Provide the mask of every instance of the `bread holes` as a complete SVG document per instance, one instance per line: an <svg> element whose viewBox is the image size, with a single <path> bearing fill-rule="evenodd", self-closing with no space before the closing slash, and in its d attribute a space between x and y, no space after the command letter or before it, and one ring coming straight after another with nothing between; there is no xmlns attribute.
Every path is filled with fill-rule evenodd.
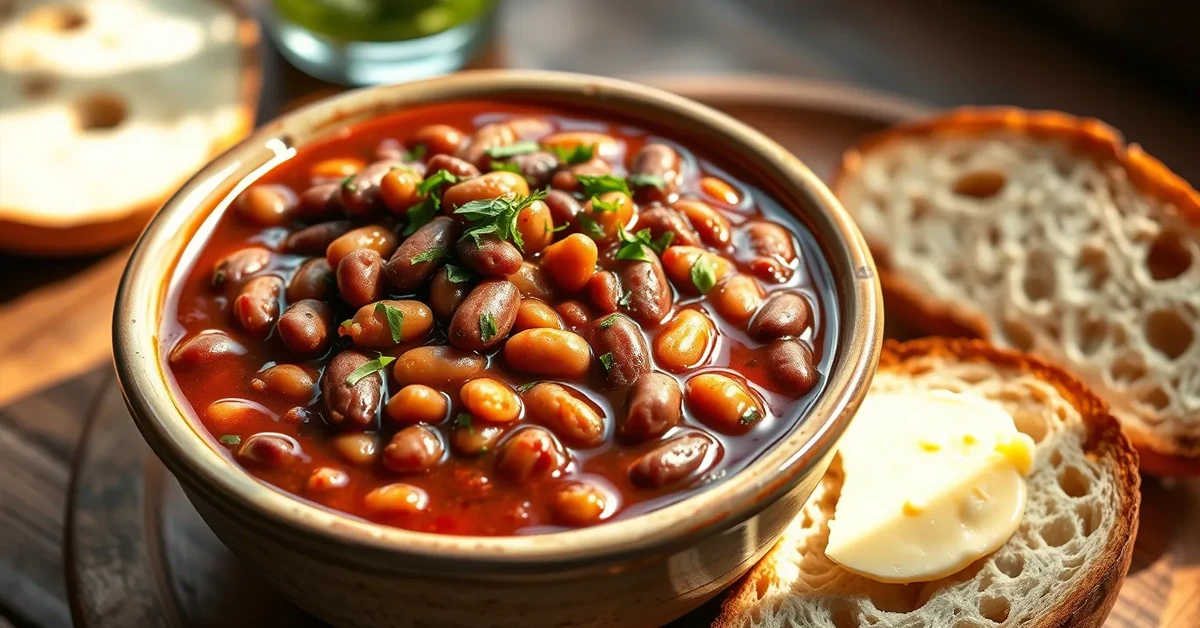
<svg viewBox="0 0 1200 628"><path fill-rule="evenodd" d="M1057 478L1058 484L1065 494L1071 497L1077 498L1087 495L1091 489L1091 478L1085 473L1075 466L1066 466L1059 471Z"/></svg>
<svg viewBox="0 0 1200 628"><path fill-rule="evenodd" d="M1185 353L1193 342L1194 333L1191 327L1178 311L1165 309L1152 312L1146 319L1144 325L1145 340L1156 350L1168 359L1173 361Z"/></svg>
<svg viewBox="0 0 1200 628"><path fill-rule="evenodd" d="M1007 621L1010 611L1010 603L1006 598L988 595L981 598L978 605L978 609L981 616L997 624Z"/></svg>
<svg viewBox="0 0 1200 628"><path fill-rule="evenodd" d="M1067 582L1073 579L1079 568L1077 567L1072 567L1062 570L1058 575L1058 580L1062 582Z"/></svg>
<svg viewBox="0 0 1200 628"><path fill-rule="evenodd" d="M1030 351L1033 347L1035 342L1035 337L1033 332L1025 323L1012 319L1002 321L1001 332L1004 337L1012 347L1021 351L1026 352Z"/></svg>
<svg viewBox="0 0 1200 628"><path fill-rule="evenodd" d="M1113 360L1108 372L1113 384L1123 386L1139 380L1145 376L1147 371L1143 358L1137 353L1126 353Z"/></svg>
<svg viewBox="0 0 1200 628"><path fill-rule="evenodd" d="M993 248L997 248L1001 245L1003 237L1003 233L998 225L993 224L988 226L986 232L988 244Z"/></svg>
<svg viewBox="0 0 1200 628"><path fill-rule="evenodd" d="M1018 431L1027 435L1036 443L1041 443L1046 437L1050 430L1047 419L1039 413L1035 412L1009 412L1013 417L1014 425Z"/></svg>
<svg viewBox="0 0 1200 628"><path fill-rule="evenodd" d="M76 123L79 129L86 131L108 130L119 126L127 116L127 106L125 100L113 94L103 93L95 93L78 100L73 106Z"/></svg>
<svg viewBox="0 0 1200 628"><path fill-rule="evenodd" d="M1151 410L1156 415L1171 406L1171 399L1168 393L1162 388L1156 386L1145 391L1137 398L1136 403L1146 407ZM1160 419L1162 417L1153 417Z"/></svg>
<svg viewBox="0 0 1200 628"><path fill-rule="evenodd" d="M1023 292L1030 302L1035 303L1048 300L1056 294L1057 288L1057 283L1054 260L1050 254L1042 250L1034 250L1027 256L1024 277L1022 284Z"/></svg>
<svg viewBox="0 0 1200 628"><path fill-rule="evenodd" d="M1063 457L1060 451L1055 450L1051 454L1049 458L1049 464L1053 467L1058 467L1063 463Z"/></svg>
<svg viewBox="0 0 1200 628"><path fill-rule="evenodd" d="M1188 270L1192 263L1192 254L1187 245L1178 232L1164 230L1158 234L1151 244L1146 259L1146 264L1151 277L1158 282L1173 279L1181 275Z"/></svg>
<svg viewBox="0 0 1200 628"><path fill-rule="evenodd" d="M992 170L981 170L967 173L957 178L952 185L952 191L957 195L981 200L993 197L1000 193L1007 183L1007 178L1004 173Z"/></svg>
<svg viewBox="0 0 1200 628"><path fill-rule="evenodd" d="M1079 312L1075 328L1075 344L1082 356L1090 356L1095 354L1103 345L1106 339L1108 331L1108 324L1103 318L1095 317L1089 312Z"/></svg>
<svg viewBox="0 0 1200 628"><path fill-rule="evenodd" d="M930 216L933 210L932 205L928 198L921 196L913 196L910 200L912 209L910 217L912 222L918 222Z"/></svg>
<svg viewBox="0 0 1200 628"><path fill-rule="evenodd" d="M1024 555L1018 552L1007 552L997 555L995 562L997 569L1003 574L1009 578L1017 578L1022 574L1025 566L1025 560Z"/></svg>
<svg viewBox="0 0 1200 628"><path fill-rule="evenodd" d="M899 613L909 613L917 610L922 607L927 600L923 596L924 583L911 583L909 584L895 584L884 587L868 589L867 594L871 605L876 609L884 612Z"/></svg>
<svg viewBox="0 0 1200 628"><path fill-rule="evenodd" d="M1075 274L1082 280L1082 284L1091 290L1099 290L1111 275L1107 254L1103 247L1093 243L1084 245L1081 249L1075 264Z"/></svg>
<svg viewBox="0 0 1200 628"><path fill-rule="evenodd" d="M1080 521L1080 531L1085 538L1090 536L1096 531L1099 526L1101 517L1099 510L1093 503L1081 503L1076 506L1076 512Z"/></svg>
<svg viewBox="0 0 1200 628"><path fill-rule="evenodd" d="M1062 513L1040 527L1039 533L1043 541L1050 546L1056 548L1064 546L1076 536L1077 530L1073 520L1067 513Z"/></svg>
<svg viewBox="0 0 1200 628"><path fill-rule="evenodd" d="M861 625L859 621L859 611L854 605L847 601L838 599L830 609L831 620L834 628L857 628Z"/></svg>

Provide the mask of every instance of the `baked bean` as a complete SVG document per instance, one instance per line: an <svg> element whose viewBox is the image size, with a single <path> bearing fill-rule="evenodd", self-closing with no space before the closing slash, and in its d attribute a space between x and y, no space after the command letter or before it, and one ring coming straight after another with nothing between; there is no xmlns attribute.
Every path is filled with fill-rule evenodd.
<svg viewBox="0 0 1200 628"><path fill-rule="evenodd" d="M684 217L674 210L666 207L654 206L639 212L634 232L649 228L652 239L658 240L666 233L672 233L671 245L700 246L701 242L698 235Z"/></svg>
<svg viewBox="0 0 1200 628"><path fill-rule="evenodd" d="M270 251L262 247L249 247L237 251L223 258L215 265L212 280L212 285L217 288L228 286L238 287L245 278L266 268L270 262L272 255Z"/></svg>
<svg viewBox="0 0 1200 628"><path fill-rule="evenodd" d="M711 349L717 333L714 324L700 311L693 309L682 309L660 331L654 341L653 346L655 359L659 365L669 371L678 373L697 367L705 361Z"/></svg>
<svg viewBox="0 0 1200 628"><path fill-rule="evenodd" d="M243 442L237 450L235 456L242 465L274 469L278 469L290 466L305 458L300 446L292 437L283 434L271 433L261 433L252 435Z"/></svg>
<svg viewBox="0 0 1200 628"><path fill-rule="evenodd" d="M412 293L427 283L436 271L445 264L446 253L450 251L461 233L461 227L450 217L436 217L418 229L401 243L383 268L389 283L395 291L402 293Z"/></svg>
<svg viewBox="0 0 1200 628"><path fill-rule="evenodd" d="M527 417L533 422L548 428L569 445L574 447L587 448L598 446L603 442L606 430L604 418L599 411L588 402L573 393L571 389L557 383L539 382L523 393Z"/></svg>
<svg viewBox="0 0 1200 628"><path fill-rule="evenodd" d="M383 300L362 306L353 317L340 325L339 335L350 337L356 347L382 349L400 344L422 340L428 336L433 324L433 314L430 308L422 302L414 300ZM399 312L398 329L393 329L389 314L393 317Z"/></svg>
<svg viewBox="0 0 1200 628"><path fill-rule="evenodd" d="M168 363L174 368L180 368L190 370L200 367L211 367L226 358L247 354L247 348L230 337L223 330L210 329L201 332L189 339L175 346L169 354Z"/></svg>
<svg viewBox="0 0 1200 628"><path fill-rule="evenodd" d="M639 457L631 466L629 470L630 478L634 484L647 488L661 488L679 483L698 474L704 467L709 450L716 447L719 458L720 445L706 436L694 433L690 433L670 440Z"/></svg>
<svg viewBox="0 0 1200 628"><path fill-rule="evenodd" d="M444 154L439 154L431 158L428 162L428 171L434 173L440 170L445 170L460 179L468 179L478 177L483 173L476 166L471 163L450 155ZM445 185L436 192L440 195L449 185Z"/></svg>
<svg viewBox="0 0 1200 628"><path fill-rule="evenodd" d="M372 490L364 496L364 506L378 515L395 517L418 514L426 510L429 504L429 496L423 489L406 483L392 483Z"/></svg>
<svg viewBox="0 0 1200 628"><path fill-rule="evenodd" d="M284 243L284 250L291 254L314 256L325 256L329 247L336 239L351 231L352 225L351 221L330 221L316 224L297 231L288 236Z"/></svg>
<svg viewBox="0 0 1200 628"><path fill-rule="evenodd" d="M560 330L566 328L556 311L543 301L533 298L522 298L513 329L516 333L537 328L544 328Z"/></svg>
<svg viewBox="0 0 1200 628"><path fill-rule="evenodd" d="M640 443L657 439L682 422L682 395L679 385L673 377L662 373L652 372L644 375L631 387L626 400L625 412L618 426L618 434L625 442Z"/></svg>
<svg viewBox="0 0 1200 628"><path fill-rule="evenodd" d="M561 378L579 378L585 376L590 368L591 354L589 345L582 337L575 333L561 329L537 328L519 332L510 338L504 345L504 357L511 366L525 372Z"/></svg>
<svg viewBox="0 0 1200 628"><path fill-rule="evenodd" d="M607 162L599 158L595 158L587 162L570 166L564 170L558 170L551 179L551 186L555 189L571 192L580 192L582 187L579 182L578 176L597 176L611 174L612 168Z"/></svg>
<svg viewBox="0 0 1200 628"><path fill-rule="evenodd" d="M574 292L581 290L596 272L596 264L599 254L596 244L591 238L581 234L573 234L547 247L543 252L540 265L543 271L563 290Z"/></svg>
<svg viewBox="0 0 1200 628"><path fill-rule="evenodd" d="M740 197L736 190L729 184L723 180L712 176L705 176L700 179L699 186L702 192L711 199L725 203L729 205L737 205L740 201Z"/></svg>
<svg viewBox="0 0 1200 628"><path fill-rule="evenodd" d="M329 346L333 335L334 315L332 307L327 303L311 299L304 299L291 304L280 317L277 327L277 333L285 345L294 353L301 355L313 355L324 353Z"/></svg>
<svg viewBox="0 0 1200 628"><path fill-rule="evenodd" d="M718 313L726 320L738 328L744 328L763 303L764 296L762 288L752 276L736 273L728 276L717 285L716 289L709 294L709 299Z"/></svg>
<svg viewBox="0 0 1200 628"><path fill-rule="evenodd" d="M509 128L513 130L519 140L530 140L535 139L550 133L553 129L553 125L545 119L537 116L524 116L510 119L506 123Z"/></svg>
<svg viewBox="0 0 1200 628"><path fill-rule="evenodd" d="M487 362L485 357L476 353L444 345L416 347L400 355L393 364L393 379L401 386L417 384L438 388L459 384L479 374L486 368Z"/></svg>
<svg viewBox="0 0 1200 628"><path fill-rule="evenodd" d="M466 382L460 389L460 397L467 411L476 418L493 423L507 423L515 421L521 417L522 407L520 398L509 386L496 380L488 378L477 378Z"/></svg>
<svg viewBox="0 0 1200 628"><path fill-rule="evenodd" d="M751 252L757 257L750 262L750 269L754 274L767 281L784 282L790 278L792 273L791 265L797 257L792 235L787 229L775 223L764 221L754 221L747 226L744 232Z"/></svg>
<svg viewBox="0 0 1200 628"><path fill-rule="evenodd" d="M586 526L598 523L608 518L609 506L617 501L615 497L594 483L587 481L570 481L557 487L551 497L550 505L556 519L565 525L572 526Z"/></svg>
<svg viewBox="0 0 1200 628"><path fill-rule="evenodd" d="M324 257L316 257L305 261L296 271L287 287L286 294L288 302L294 302L305 299L328 300L336 296L336 278L333 270Z"/></svg>
<svg viewBox="0 0 1200 628"><path fill-rule="evenodd" d="M361 377L352 384L348 378L357 370L373 360L366 355L355 350L346 350L334 356L327 367L321 381L322 396L329 419L333 423L344 428L364 429L374 422L380 405L384 380L381 372L377 371Z"/></svg>
<svg viewBox="0 0 1200 628"><path fill-rule="evenodd" d="M717 248L724 248L730 245L732 238L732 232L730 223L720 212L707 204L696 200L680 200L671 205L673 209L684 215L702 240L710 246Z"/></svg>
<svg viewBox="0 0 1200 628"><path fill-rule="evenodd" d="M532 188L541 188L548 185L553 175L560 165L558 159L554 154L543 151L534 152L517 155L507 159L507 162L516 166L529 183Z"/></svg>
<svg viewBox="0 0 1200 628"><path fill-rule="evenodd" d="M571 458L550 432L540 427L530 426L518 430L500 444L495 463L497 472L504 477L515 482L523 483L542 477L546 477L565 469Z"/></svg>
<svg viewBox="0 0 1200 628"><path fill-rule="evenodd" d="M584 206L584 211L596 225L595 232L587 234L596 236L605 241L614 241L620 229L628 230L632 225L635 218L635 208L632 198L622 192L613 191L604 193L587 201Z"/></svg>
<svg viewBox="0 0 1200 628"><path fill-rule="evenodd" d="M644 250L650 261L630 260L621 262L619 268L620 283L626 292L626 308L630 315L643 324L654 325L658 323L669 313L673 300L673 293L665 275L662 263L652 251Z"/></svg>
<svg viewBox="0 0 1200 628"><path fill-rule="evenodd" d="M694 294L700 291L693 280L693 268L701 258L712 271L713 278L719 283L723 278L735 270L731 261L721 256L707 251L698 247L682 246L669 246L662 256L662 263L666 274L678 289Z"/></svg>
<svg viewBox="0 0 1200 628"><path fill-rule="evenodd" d="M251 223L263 226L277 226L286 225L296 212L298 205L298 197L291 189L285 186L276 184L256 184L246 189L238 198L237 205L240 215Z"/></svg>
<svg viewBox="0 0 1200 628"><path fill-rule="evenodd" d="M450 320L458 306L468 293L470 286L469 280L457 274L453 277L459 281L452 280L449 267L443 266L434 275L430 283L429 304L434 314L440 319L444 321Z"/></svg>
<svg viewBox="0 0 1200 628"><path fill-rule="evenodd" d="M548 207L553 224L558 225L575 225L578 214L583 210L582 206L570 193L557 189L552 189L547 192L544 202Z"/></svg>
<svg viewBox="0 0 1200 628"><path fill-rule="evenodd" d="M442 198L442 207L448 214L472 201L481 200L490 200L502 197L516 198L528 196L530 192L528 184L520 174L506 171L496 171L483 174L478 177L466 180L453 185L446 190Z"/></svg>
<svg viewBox="0 0 1200 628"><path fill-rule="evenodd" d="M380 195L387 209L393 213L400 214L424 200L424 196L419 192L418 188L423 178L410 168L404 167L395 167L385 173L380 182Z"/></svg>
<svg viewBox="0 0 1200 628"><path fill-rule="evenodd" d="M523 261L521 251L513 244L493 234L486 234L477 238L464 236L456 245L458 259L464 266L485 278L504 278L518 271Z"/></svg>
<svg viewBox="0 0 1200 628"><path fill-rule="evenodd" d="M349 178L340 185L340 196L341 204L351 216L365 216L383 209L384 204L380 188L383 177L395 167L405 167L403 163L395 161L377 161L367 166Z"/></svg>
<svg viewBox="0 0 1200 628"><path fill-rule="evenodd" d="M319 375L315 370L305 366L292 364L277 364L260 371L251 382L251 386L254 390L303 400L310 399L316 394Z"/></svg>
<svg viewBox="0 0 1200 628"><path fill-rule="evenodd" d="M546 276L541 267L531 262L523 262L518 271L508 277L509 282L515 285L522 296L546 300L552 297L553 293Z"/></svg>
<svg viewBox="0 0 1200 628"><path fill-rule="evenodd" d="M609 135L603 133L584 131L563 131L543 137L540 141L542 146L560 151L571 151L583 146L591 146L593 157L602 158L615 157L620 151L620 145L616 139Z"/></svg>
<svg viewBox="0 0 1200 628"><path fill-rule="evenodd" d="M442 393L431 387L419 384L412 384L403 387L386 403L385 414L392 420L402 424L412 424L421 423L436 424L442 422L446 418L449 408L448 401Z"/></svg>
<svg viewBox="0 0 1200 628"><path fill-rule="evenodd" d="M289 409L280 417L280 421L286 424L295 425L310 423L318 419L319 415L308 407L296 406Z"/></svg>
<svg viewBox="0 0 1200 628"><path fill-rule="evenodd" d="M470 139L457 150L456 156L466 161L481 167L486 159L490 159L486 154L487 149L510 145L518 141L518 136L512 127L504 123L492 123L479 128L471 135Z"/></svg>
<svg viewBox="0 0 1200 628"><path fill-rule="evenodd" d="M374 464L380 454L380 439L377 434L362 432L349 432L336 435L332 438L333 447L344 460L357 466L364 467Z"/></svg>
<svg viewBox="0 0 1200 628"><path fill-rule="evenodd" d="M353 307L360 307L379 300L384 294L384 289L382 276L383 262L379 253L371 249L356 249L343 258L336 268L336 281L340 295L344 301Z"/></svg>
<svg viewBox="0 0 1200 628"><path fill-rule="evenodd" d="M553 241L554 235L554 226L548 207L544 201L539 200L526 205L518 214L516 228L522 239L522 251L527 255L533 255L541 251Z"/></svg>
<svg viewBox="0 0 1200 628"><path fill-rule="evenodd" d="M600 363L606 386L616 388L628 386L634 383L642 376L650 371L650 353L640 327L628 317L622 314L614 313L601 318L591 327L591 346Z"/></svg>
<svg viewBox="0 0 1200 628"><path fill-rule="evenodd" d="M307 221L313 221L325 219L344 211L341 201L340 190L340 184L335 182L312 186L299 195L297 211L297 217Z"/></svg>
<svg viewBox="0 0 1200 628"><path fill-rule="evenodd" d="M437 465L442 459L445 449L440 437L436 431L424 425L412 425L397 432L383 451L382 460L385 467L396 473L419 473L427 471Z"/></svg>
<svg viewBox="0 0 1200 628"><path fill-rule="evenodd" d="M457 453L468 456L476 456L481 455L495 448L496 444L509 428L509 424L492 424L481 422L476 422L470 414L459 414L450 433L452 449Z"/></svg>
<svg viewBox="0 0 1200 628"><path fill-rule="evenodd" d="M763 407L759 401L742 382L724 374L712 373L704 373L692 377L686 382L685 395L688 407L696 418L710 427L723 433L738 434L746 432L765 417Z"/></svg>
<svg viewBox="0 0 1200 628"><path fill-rule="evenodd" d="M274 413L261 404L247 400L230 398L218 400L211 403L206 407L203 416L205 424L215 433L232 432L253 424L263 425L275 419Z"/></svg>
<svg viewBox="0 0 1200 628"><path fill-rule="evenodd" d="M804 297L792 292L780 292L768 297L751 321L748 328L750 335L760 340L767 340L786 337L799 337L808 329L812 321L811 307Z"/></svg>
<svg viewBox="0 0 1200 628"><path fill-rule="evenodd" d="M760 360L762 366L761 370L768 376L768 381L762 383L775 391L797 396L806 394L814 388L819 377L815 365L815 360L812 350L803 342L792 339L777 339L758 349L756 358Z"/></svg>
<svg viewBox="0 0 1200 628"><path fill-rule="evenodd" d="M589 299L600 313L613 313L620 307L620 301L622 297L622 291L620 282L616 274L610 271L602 271L595 274L587 283L586 290Z"/></svg>
<svg viewBox="0 0 1200 628"><path fill-rule="evenodd" d="M351 230L340 236L330 243L325 252L326 258L332 268L336 269L345 257L356 250L365 249L373 250L385 259L393 254L397 249L396 237L392 231L386 227L378 225L371 225Z"/></svg>
<svg viewBox="0 0 1200 628"><path fill-rule="evenodd" d="M330 467L316 467L312 472L306 482L306 487L309 492L326 492L342 488L348 485L350 481L349 475L343 470Z"/></svg>
<svg viewBox="0 0 1200 628"><path fill-rule="evenodd" d="M588 326L593 318L592 312L586 303L576 300L569 300L557 304L554 309L569 330L577 332Z"/></svg>
<svg viewBox="0 0 1200 628"><path fill-rule="evenodd" d="M452 345L469 350L485 350L500 344L508 335L515 321L520 301L520 295L515 286L506 280L485 280L476 285L455 311L448 328L448 340Z"/></svg>
<svg viewBox="0 0 1200 628"><path fill-rule="evenodd" d="M465 138L462 132L451 126L444 124L433 124L419 127L413 137L413 144L425 147L429 155L453 155L459 150Z"/></svg>
<svg viewBox="0 0 1200 628"><path fill-rule="evenodd" d="M383 138L376 147L374 153L376 160L381 160L404 161L408 154L408 152L400 141L395 138Z"/></svg>
<svg viewBox="0 0 1200 628"><path fill-rule="evenodd" d="M642 147L634 157L630 174L632 181L645 180L640 177L654 177L662 180L662 187L647 184L635 185L635 191L639 199L648 202L668 203L675 198L682 180L682 160L678 152L669 146L659 143L648 143Z"/></svg>
<svg viewBox="0 0 1200 628"><path fill-rule="evenodd" d="M364 168L366 164L362 160L354 158L329 158L316 163L310 170L310 176L319 179L336 179L340 180L357 173Z"/></svg>
<svg viewBox="0 0 1200 628"><path fill-rule="evenodd" d="M235 319L244 330L257 336L265 336L271 331L279 316L284 288L283 280L274 276L260 276L249 280L243 286L239 294L234 300L231 307Z"/></svg>

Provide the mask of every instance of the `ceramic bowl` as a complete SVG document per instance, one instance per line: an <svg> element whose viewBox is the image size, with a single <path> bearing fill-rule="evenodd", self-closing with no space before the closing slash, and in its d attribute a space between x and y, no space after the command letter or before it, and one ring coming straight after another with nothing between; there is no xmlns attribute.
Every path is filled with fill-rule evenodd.
<svg viewBox="0 0 1200 628"><path fill-rule="evenodd" d="M223 543L300 607L337 626L659 626L701 605L749 569L768 550L800 508L829 464L835 444L866 392L881 349L882 304L874 264L855 225L830 192L811 171L779 145L745 125L697 103L640 85L599 77L543 72L487 71L349 92L290 113L267 125L201 170L164 206L137 243L121 283L114 318L114 358L127 404L144 439L179 481L192 503ZM205 237L214 216L254 179L308 144L351 124L409 106L469 99L525 101L625 118L689 141L704 152L726 156L753 176L750 180L811 228L832 272L838 320L835 357L825 385L806 414L765 453L736 474L663 509L588 528L535 536L463 537L420 533L366 522L306 503L253 478L219 452L166 375L159 333L169 278L190 240Z"/></svg>

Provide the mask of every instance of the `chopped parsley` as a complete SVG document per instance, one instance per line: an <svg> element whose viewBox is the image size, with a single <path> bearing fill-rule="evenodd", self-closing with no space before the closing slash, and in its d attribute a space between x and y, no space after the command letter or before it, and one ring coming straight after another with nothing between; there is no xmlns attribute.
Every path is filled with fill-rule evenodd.
<svg viewBox="0 0 1200 628"><path fill-rule="evenodd" d="M506 171L524 175L521 168L518 164L512 162L498 161L493 160L490 164L491 171Z"/></svg>
<svg viewBox="0 0 1200 628"><path fill-rule="evenodd" d="M618 314L614 313L602 318L598 324L599 329L607 329L613 325L616 321L618 317Z"/></svg>
<svg viewBox="0 0 1200 628"><path fill-rule="evenodd" d="M525 197L500 197L492 199L471 201L456 209L454 213L467 219L471 224L463 233L462 239L472 237L477 244L481 237L488 234L494 234L499 238L513 242L518 248L523 250L523 239L516 225L521 211L534 202L545 198L546 194L545 190L538 190Z"/></svg>
<svg viewBox="0 0 1200 628"><path fill-rule="evenodd" d="M498 333L498 329L493 315L491 312L480 315L479 319L480 337L482 342L486 343L493 339Z"/></svg>
<svg viewBox="0 0 1200 628"><path fill-rule="evenodd" d="M355 174L351 174L342 179L342 180L339 184L342 189L349 192L355 192L357 188L353 182L352 182L356 175Z"/></svg>
<svg viewBox="0 0 1200 628"><path fill-rule="evenodd" d="M353 386L366 377L383 370L389 364L397 358L389 356L384 356L380 355L374 359L367 362L354 370L345 380L346 385Z"/></svg>
<svg viewBox="0 0 1200 628"><path fill-rule="evenodd" d="M458 266L447 264L445 267L447 271L447 279L452 283L463 283L469 281L474 275L469 271Z"/></svg>
<svg viewBox="0 0 1200 628"><path fill-rule="evenodd" d="M601 239L605 237L606 233L604 229L597 221L586 214L580 213L577 217L583 232L595 239Z"/></svg>
<svg viewBox="0 0 1200 628"><path fill-rule="evenodd" d="M604 193L616 191L624 194L630 196L631 192L625 179L621 177L613 175L585 175L581 174L576 176L577 181L582 185L584 197L591 197L598 196Z"/></svg>
<svg viewBox="0 0 1200 628"><path fill-rule="evenodd" d="M382 301L375 304L375 312L383 314L387 322L393 343L400 343L401 341L404 316L401 310Z"/></svg>
<svg viewBox="0 0 1200 628"><path fill-rule="evenodd" d="M531 141L521 141L513 144L501 146L496 146L488 148L484 151L488 156L501 159L523 154L535 152L539 150L539 146L537 142Z"/></svg>
<svg viewBox="0 0 1200 628"><path fill-rule="evenodd" d="M660 190L665 189L666 185L665 179L659 175L641 174L634 174L629 177L629 183L635 187L654 187Z"/></svg>
<svg viewBox="0 0 1200 628"><path fill-rule="evenodd" d="M614 356L612 352L608 352L599 356L599 360L606 373L610 372L614 365Z"/></svg>
<svg viewBox="0 0 1200 628"><path fill-rule="evenodd" d="M650 262L654 258L647 252L647 248L660 255L674 238L674 232L666 231L657 239L652 239L650 229L642 229L631 235L618 225L618 236L621 243L616 254L616 259L623 260L637 260Z"/></svg>
<svg viewBox="0 0 1200 628"><path fill-rule="evenodd" d="M427 147L423 144L419 144L409 151L405 157L405 161L413 162L421 160L427 153Z"/></svg>
<svg viewBox="0 0 1200 628"><path fill-rule="evenodd" d="M520 393L524 393L529 391L535 386L541 382L539 379L534 381L525 383L520 385L516 387L516 391Z"/></svg>
<svg viewBox="0 0 1200 628"><path fill-rule="evenodd" d="M598 212L618 212L622 204L618 201L604 201L600 196L595 196L591 198L591 204L593 213Z"/></svg>
<svg viewBox="0 0 1200 628"><path fill-rule="evenodd" d="M705 294L713 288L716 282L716 273L714 264L709 258L709 253L702 253L696 259L691 268L690 275L692 283L700 293Z"/></svg>
<svg viewBox="0 0 1200 628"><path fill-rule="evenodd" d="M412 257L409 261L413 264L437 261L438 260L447 257L447 251L445 247L438 246Z"/></svg>
<svg viewBox="0 0 1200 628"><path fill-rule="evenodd" d="M742 425L751 425L760 421L763 417L762 411L755 407L751 407L743 413L738 422Z"/></svg>
<svg viewBox="0 0 1200 628"><path fill-rule="evenodd" d="M443 184L451 184L458 183L461 179L456 175L444 169L441 169L432 175L426 177L417 187L418 194L427 195L439 188Z"/></svg>
<svg viewBox="0 0 1200 628"><path fill-rule="evenodd" d="M219 442L224 445L231 446L238 446L242 442L242 438L237 435L227 434L220 437Z"/></svg>
<svg viewBox="0 0 1200 628"><path fill-rule="evenodd" d="M455 419L455 424L457 428L466 430L473 435L472 415L468 413L459 413Z"/></svg>
<svg viewBox="0 0 1200 628"><path fill-rule="evenodd" d="M629 306L633 295L632 291L626 291L619 300L618 303L621 306Z"/></svg>
<svg viewBox="0 0 1200 628"><path fill-rule="evenodd" d="M409 222L402 234L406 236L410 235L433 219L438 213L440 206L440 198L435 194L430 194L421 202L409 208L405 212Z"/></svg>
<svg viewBox="0 0 1200 628"><path fill-rule="evenodd" d="M570 148L554 146L549 148L556 156L561 163L568 165L573 165L587 162L593 159L595 154L595 146L590 144L584 145L580 144Z"/></svg>
<svg viewBox="0 0 1200 628"><path fill-rule="evenodd" d="M347 328L354 324L354 320L353 318L349 318L345 320L338 327Z"/></svg>

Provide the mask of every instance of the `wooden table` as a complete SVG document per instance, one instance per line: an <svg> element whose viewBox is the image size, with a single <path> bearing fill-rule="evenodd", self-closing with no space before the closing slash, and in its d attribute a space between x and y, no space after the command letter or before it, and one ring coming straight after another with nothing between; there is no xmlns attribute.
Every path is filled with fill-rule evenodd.
<svg viewBox="0 0 1200 628"><path fill-rule="evenodd" d="M1174 92L1109 67L1112 57L1032 23L996 4L871 0L802 3L783 0L508 0L500 20L497 59L508 65L619 75L725 73L767 73L855 82L940 105L1000 103L1056 108L1107 119L1191 181L1200 181L1200 95ZM92 258L50 262L0 256L0 479L0 551L0 625L47 627L70 625L61 567L62 523L70 464L84 417L104 386L110 386L109 325L112 301L125 252ZM288 103L329 89L284 67L276 55L268 54L261 120L274 116ZM1162 626L1192 626L1200 612L1199 600L1148 600L1173 610ZM1200 492L1200 485L1151 483L1147 489L1171 499ZM1200 590L1183 593L1200 600Z"/></svg>

